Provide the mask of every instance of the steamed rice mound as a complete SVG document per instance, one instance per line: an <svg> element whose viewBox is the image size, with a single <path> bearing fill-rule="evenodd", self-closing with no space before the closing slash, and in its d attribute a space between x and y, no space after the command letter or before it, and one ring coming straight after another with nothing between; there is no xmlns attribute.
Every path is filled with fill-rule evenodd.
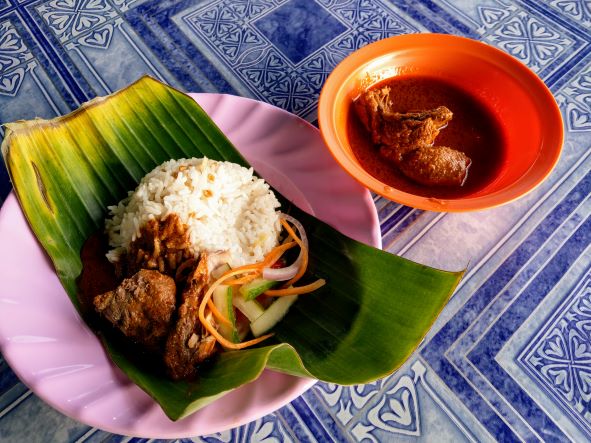
<svg viewBox="0 0 591 443"><path fill-rule="evenodd" d="M162 220L174 212L188 228L192 251L196 255L203 251L229 251L231 256L230 265L234 267L261 261L270 250L278 244L278 236L281 229L277 209L280 205L270 188L263 180L253 175L253 170L233 163L203 159L170 160L157 167L143 178L136 189L117 205L108 207L110 216L106 221L106 228L112 250L106 255L111 262L116 262L127 249L130 243L140 235L140 230L150 219Z"/></svg>

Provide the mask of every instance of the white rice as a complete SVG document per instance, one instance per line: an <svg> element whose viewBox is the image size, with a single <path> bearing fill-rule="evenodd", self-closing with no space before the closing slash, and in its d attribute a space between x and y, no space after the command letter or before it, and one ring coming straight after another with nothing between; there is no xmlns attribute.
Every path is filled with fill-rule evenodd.
<svg viewBox="0 0 591 443"><path fill-rule="evenodd" d="M219 162L204 158L173 160L163 163L145 176L136 189L117 205L109 207L110 217L105 221L111 249L107 255L110 262L116 262L132 241L140 235L140 228L151 219L161 220L175 212L188 227L193 252L197 254L203 251L229 251L231 256L230 266L235 267L260 261L277 244L280 225L277 209L280 204L264 180L254 176L252 170L230 162Z"/></svg>

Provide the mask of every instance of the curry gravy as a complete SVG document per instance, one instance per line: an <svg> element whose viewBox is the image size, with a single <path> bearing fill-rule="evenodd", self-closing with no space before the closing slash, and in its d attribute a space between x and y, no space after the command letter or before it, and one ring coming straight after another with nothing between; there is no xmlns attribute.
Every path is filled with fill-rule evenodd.
<svg viewBox="0 0 591 443"><path fill-rule="evenodd" d="M422 76L402 76L384 80L371 88L389 87L394 110L401 113L426 110L444 106L452 111L453 117L446 128L442 129L435 141L434 146L446 146L463 152L472 159L467 179L462 187L427 186L415 183L403 175L394 164L379 154L379 148L372 143L370 135L359 119L352 103L348 115L347 129L349 142L354 153L363 168L380 181L398 190L427 197L442 198L460 198L476 193L488 185L498 174L505 160L505 143L501 124L486 104L458 87L438 78Z"/></svg>

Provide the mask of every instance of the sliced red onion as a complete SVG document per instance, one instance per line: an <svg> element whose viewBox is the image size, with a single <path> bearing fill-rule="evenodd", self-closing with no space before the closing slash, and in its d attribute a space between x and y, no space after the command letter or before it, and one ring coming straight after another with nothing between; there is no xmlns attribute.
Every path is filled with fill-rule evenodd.
<svg viewBox="0 0 591 443"><path fill-rule="evenodd" d="M290 266L282 268L272 268L268 267L263 269L262 277L267 280L284 281L290 280L292 278L296 275L301 263L303 254L303 249L301 249L297 259ZM281 213L280 217L291 223L296 229L302 242L306 249L308 249L308 239L303 225L296 219L289 215Z"/></svg>
<svg viewBox="0 0 591 443"><path fill-rule="evenodd" d="M299 235L302 242L306 249L308 249L308 239L304 228L302 224L296 219L288 214L280 213L280 218L282 218L294 225L297 230L298 232L299 230Z"/></svg>
<svg viewBox="0 0 591 443"><path fill-rule="evenodd" d="M295 276L298 270L300 265L300 261L296 260L293 264L287 267L281 268L264 268L262 275L263 279L269 280L280 281L285 281L289 280Z"/></svg>

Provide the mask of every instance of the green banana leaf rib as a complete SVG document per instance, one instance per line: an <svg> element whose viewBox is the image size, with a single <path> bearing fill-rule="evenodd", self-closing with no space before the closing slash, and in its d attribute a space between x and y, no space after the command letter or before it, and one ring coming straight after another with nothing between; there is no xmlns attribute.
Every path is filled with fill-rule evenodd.
<svg viewBox="0 0 591 443"><path fill-rule="evenodd" d="M273 342L258 348L223 353L192 382L174 382L160 377L129 360L115 342L101 337L112 359L133 381L155 399L172 420L180 419L208 404L228 392L257 378L265 367L291 374L341 384L367 383L392 373L406 360L423 338L459 282L462 274L432 269L354 241L288 203L279 195L283 209L302 221L307 230L310 243L310 278L325 278L328 284L312 295L301 297L277 328ZM82 266L79 254L84 241L103 224L107 206L115 204L137 185L142 176L164 161L174 158L203 157L249 165L196 102L186 95L147 76L112 95L92 100L71 114L51 120L34 120L8 124L2 152L20 204L39 242L47 252L70 299L78 307L76 281Z"/></svg>

